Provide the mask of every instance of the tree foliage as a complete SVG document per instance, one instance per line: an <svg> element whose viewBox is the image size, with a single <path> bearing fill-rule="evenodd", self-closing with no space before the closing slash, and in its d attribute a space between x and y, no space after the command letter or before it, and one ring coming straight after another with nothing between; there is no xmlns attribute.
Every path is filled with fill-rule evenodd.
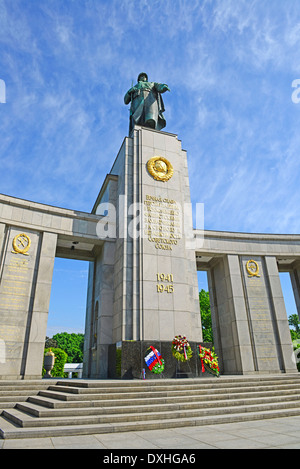
<svg viewBox="0 0 300 469"><path fill-rule="evenodd" d="M67 363L82 363L83 359L84 334L80 333L77 334L73 333L62 332L64 333L58 333L54 335L51 339L46 338L46 342L45 347L56 347L61 349L66 352L67 356Z"/></svg>
<svg viewBox="0 0 300 469"><path fill-rule="evenodd" d="M45 348L57 348L57 342L52 338L46 337L45 346Z"/></svg>
<svg viewBox="0 0 300 469"><path fill-rule="evenodd" d="M300 339L300 323L299 318L297 314L293 314L288 317L289 325L295 328L295 331L297 335L299 335L298 339L299 337Z"/></svg>
<svg viewBox="0 0 300 469"><path fill-rule="evenodd" d="M202 324L203 340L205 342L213 342L213 340L211 314L210 306L209 293L203 289L199 292L199 298L201 317Z"/></svg>

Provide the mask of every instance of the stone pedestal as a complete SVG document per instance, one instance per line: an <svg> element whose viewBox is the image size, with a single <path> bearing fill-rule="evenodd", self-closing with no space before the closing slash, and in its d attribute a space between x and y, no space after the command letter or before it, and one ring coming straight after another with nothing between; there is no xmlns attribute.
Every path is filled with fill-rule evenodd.
<svg viewBox="0 0 300 469"><path fill-rule="evenodd" d="M172 341L124 341L118 344L110 346L110 363L108 377L115 379L143 379L143 370L145 370L145 379L163 379L170 378L175 379L205 377L212 377L213 375L208 372L202 372L201 360L198 356L198 345L211 349L213 344L209 343L189 342L193 353L192 358L188 361L183 363L176 360L172 354ZM162 357L165 361L165 367L162 374L156 374L150 371L145 362L144 358L150 345L154 347L160 352Z"/></svg>
<svg viewBox="0 0 300 469"><path fill-rule="evenodd" d="M108 241L114 237L110 260L106 265L101 256L96 259L94 269L90 275L88 297L91 301L87 311L85 357L88 371L85 376L105 378L109 374L108 345L129 340L140 342L150 341L171 342L174 336L180 334L186 336L190 342L200 342L202 338L195 253L191 212L187 157L176 135L165 133L142 127L135 127L130 137L125 139L117 157L95 204L93 212L107 216L99 227L99 235L103 236L106 230ZM99 305L97 324L93 326L95 315L93 311L97 300ZM104 280L107 295L102 292ZM98 330L91 334L93 327Z"/></svg>

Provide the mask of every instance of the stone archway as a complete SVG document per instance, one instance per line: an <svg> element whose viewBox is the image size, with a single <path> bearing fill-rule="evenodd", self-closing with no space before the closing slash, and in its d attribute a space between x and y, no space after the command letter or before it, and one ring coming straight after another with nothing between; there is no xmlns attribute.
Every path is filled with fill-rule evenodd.
<svg viewBox="0 0 300 469"><path fill-rule="evenodd" d="M0 338L1 342L0 379L40 378L42 366L44 345L45 340L54 262L55 257L65 257L76 259L92 261L101 250L105 240L98 237L96 231L96 226L101 217L91 214L58 208L1 195L0 200Z"/></svg>

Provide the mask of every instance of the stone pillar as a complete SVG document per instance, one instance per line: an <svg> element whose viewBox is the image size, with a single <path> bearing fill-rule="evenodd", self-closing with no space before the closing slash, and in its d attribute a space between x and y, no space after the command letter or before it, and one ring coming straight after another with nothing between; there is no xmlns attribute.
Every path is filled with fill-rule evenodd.
<svg viewBox="0 0 300 469"><path fill-rule="evenodd" d="M137 239L132 238L132 247L133 289L132 294L133 310L133 340L156 340L171 341L176 334L186 335L190 341L202 341L202 334L199 305L197 276L195 254L190 236L192 231L192 220L188 218L190 207L190 194L186 152L181 148L181 144L176 135L136 127L132 135L133 163L132 181L133 189L132 202L140 204L140 224L142 231ZM164 167L161 173L157 173L155 159L162 162Z"/></svg>
<svg viewBox="0 0 300 469"><path fill-rule="evenodd" d="M267 273L267 277L270 301L270 306L273 329L276 347L281 370L290 373L297 372L293 358L294 357L290 331L288 321L281 284L279 274L276 258L272 256L265 256L265 262Z"/></svg>
<svg viewBox="0 0 300 469"><path fill-rule="evenodd" d="M4 329L4 325L0 318L0 368L6 361L6 346L5 337L6 335ZM0 224L0 273L2 269L2 264L4 260L3 252L4 248L5 238L5 224L1 223Z"/></svg>
<svg viewBox="0 0 300 469"><path fill-rule="evenodd" d="M116 210L116 202L117 180L114 176L107 179L104 187L95 205L94 212L107 217L100 221L97 228L98 237L108 237L101 250L95 258L94 262L90 263L89 274L87 301L83 366L83 377L88 378L108 378L108 355L109 347L113 342L114 297L116 288L114 280L117 260L115 254L116 240L116 222L115 218Z"/></svg>
<svg viewBox="0 0 300 469"><path fill-rule="evenodd" d="M300 321L300 266L298 262L294 267L290 274L291 281L294 294L295 301L299 318Z"/></svg>
<svg viewBox="0 0 300 469"><path fill-rule="evenodd" d="M251 257L241 256L241 265L245 291L245 295L250 332L253 346L253 356L257 372L265 373L280 372L296 372L295 366L292 362L292 348L290 335L278 270L275 256L264 256L266 257L257 256Z"/></svg>
<svg viewBox="0 0 300 469"><path fill-rule="evenodd" d="M252 347L245 302L243 285L241 275L239 259L238 255L228 255L217 260L208 275L211 303L213 334L216 352L220 358L220 364L222 373L227 374L251 374L255 372L253 360Z"/></svg>
<svg viewBox="0 0 300 469"><path fill-rule="evenodd" d="M1 261L0 306L0 338L5 357L0 360L0 375L2 379L35 378L41 377L44 344L51 287L52 274L56 244L56 235L12 227L7 227Z"/></svg>
<svg viewBox="0 0 300 469"><path fill-rule="evenodd" d="M88 286L87 291L86 314L85 325L84 348L83 361L83 378L88 378L91 373L92 352L93 334L93 325L94 321L93 317L95 305L94 302L94 292L95 270L95 262L90 262L89 265Z"/></svg>
<svg viewBox="0 0 300 469"><path fill-rule="evenodd" d="M246 256L228 255L217 259L209 274L209 287L210 291L214 341L216 350L221 359L221 367L224 374L243 374L293 372L297 371L292 360L292 347L286 312L281 287L276 258L271 256Z"/></svg>
<svg viewBox="0 0 300 469"><path fill-rule="evenodd" d="M108 353L109 345L113 343L113 311L114 289L114 279L115 243L106 241L101 252L94 261L94 266L91 266L92 274L90 278L89 292L88 297L91 295L90 305L87 312L86 322L85 339L84 378L107 378L108 374Z"/></svg>
<svg viewBox="0 0 300 469"><path fill-rule="evenodd" d="M23 378L40 377L43 363L44 350L48 316L51 291L52 280L57 240L57 234L44 232L41 236L41 245L39 255L39 260L37 266L36 282L34 288L34 296L32 306L31 317L28 316L24 347L24 360L23 364L24 372L22 372Z"/></svg>
<svg viewBox="0 0 300 469"><path fill-rule="evenodd" d="M4 246L5 234L5 225L4 223L0 223L0 256L1 254Z"/></svg>

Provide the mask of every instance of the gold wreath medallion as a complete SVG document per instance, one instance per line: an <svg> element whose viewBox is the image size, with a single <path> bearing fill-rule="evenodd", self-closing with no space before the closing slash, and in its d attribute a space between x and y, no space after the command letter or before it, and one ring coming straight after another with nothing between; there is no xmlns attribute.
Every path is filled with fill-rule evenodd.
<svg viewBox="0 0 300 469"><path fill-rule="evenodd" d="M16 235L13 240L13 249L12 253L17 254L21 254L28 255L27 252L29 249L31 244L31 240L29 236L23 233Z"/></svg>
<svg viewBox="0 0 300 469"><path fill-rule="evenodd" d="M260 277L259 272L259 266L257 262L251 259L252 260L248 260L246 264L246 269L249 275L249 277Z"/></svg>
<svg viewBox="0 0 300 469"><path fill-rule="evenodd" d="M162 181L165 182L169 180L173 175L174 170L172 165L166 158L159 156L153 156L147 163L147 169L150 175L156 180Z"/></svg>

